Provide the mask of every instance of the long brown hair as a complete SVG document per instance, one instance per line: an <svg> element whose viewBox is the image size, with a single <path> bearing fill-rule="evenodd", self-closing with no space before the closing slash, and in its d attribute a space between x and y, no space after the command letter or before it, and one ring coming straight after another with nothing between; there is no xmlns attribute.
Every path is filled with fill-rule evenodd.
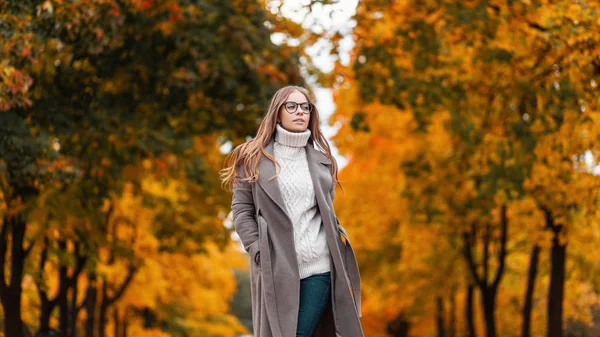
<svg viewBox="0 0 600 337"><path fill-rule="evenodd" d="M256 136L252 139L236 147L228 156L225 161L225 166L219 173L224 187L230 187L236 185L239 181L238 166L243 162L245 181L252 182L257 182L259 175L258 166L262 153L278 167L276 175L268 179L273 179L280 173L280 165L275 158L266 151L265 147L275 133L278 116L281 106L292 92L297 91L305 95L309 102L314 103L307 89L297 86L287 86L278 90L272 98L267 112L260 124ZM312 139L330 160L332 164L331 174L333 183L337 183L341 186L337 178L338 170L337 162L333 156L330 147L319 126L319 111L313 103L313 110L312 110L308 127L311 132L310 139Z"/></svg>

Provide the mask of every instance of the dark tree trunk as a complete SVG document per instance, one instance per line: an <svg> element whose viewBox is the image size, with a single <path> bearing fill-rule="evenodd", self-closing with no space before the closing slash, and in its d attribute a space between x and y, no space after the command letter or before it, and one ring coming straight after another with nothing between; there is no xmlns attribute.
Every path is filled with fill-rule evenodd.
<svg viewBox="0 0 600 337"><path fill-rule="evenodd" d="M467 288L467 292L465 310L466 320L467 324L466 337L475 337L476 335L475 331L474 316L474 292L475 288L473 284L468 284Z"/></svg>
<svg viewBox="0 0 600 337"><path fill-rule="evenodd" d="M79 310L79 306L77 305L78 289L78 283L76 279L72 287L72 295L69 316L69 333L67 337L76 337L77 321Z"/></svg>
<svg viewBox="0 0 600 337"><path fill-rule="evenodd" d="M106 280L103 280L100 295L100 300L99 298L100 304L99 312L98 327L98 333L97 337L105 337L105 330L107 318L106 316L108 309L109 303L108 305Z"/></svg>
<svg viewBox="0 0 600 337"><path fill-rule="evenodd" d="M114 329L114 336L116 337L120 337L121 333L121 328L120 324L119 313L117 308L114 308L113 311Z"/></svg>
<svg viewBox="0 0 600 337"><path fill-rule="evenodd" d="M4 315L4 319L5 335L8 336L22 337L23 324L21 318L21 299L19 294L15 292L9 292L5 297L7 302L12 303L7 305L3 304L5 314Z"/></svg>
<svg viewBox="0 0 600 337"><path fill-rule="evenodd" d="M553 244L551 250L551 268L550 283L548 297L548 308L547 331L547 337L563 337L563 304L564 296L565 274L566 250L566 245L561 244L558 237L561 230L560 226L554 230Z"/></svg>
<svg viewBox="0 0 600 337"><path fill-rule="evenodd" d="M546 229L550 230L553 234L550 260L551 264L550 279L550 283L548 292L547 323L547 337L563 337L563 307L565 279L566 251L566 243L562 242L560 237L564 234L564 229L562 225L556 225L554 216L548 208L542 206L541 208L545 215Z"/></svg>
<svg viewBox="0 0 600 337"><path fill-rule="evenodd" d="M444 320L444 305L443 300L441 296L436 297L436 314L437 336L440 337L445 337L446 335Z"/></svg>
<svg viewBox="0 0 600 337"><path fill-rule="evenodd" d="M46 292L42 290L42 287L36 283L41 303L40 306L40 312L39 327L38 334L44 335L48 334L50 329L49 322L50 318L54 305L49 300ZM46 236L44 239L44 245L43 249L41 253L38 271L39 276L43 278L44 272L44 267L47 259L49 240Z"/></svg>
<svg viewBox="0 0 600 337"><path fill-rule="evenodd" d="M463 254L465 258L471 275L475 283L481 294L481 302L483 307L486 326L486 337L497 337L495 314L495 307L497 291L504 272L507 252L506 247L508 236L508 229L507 208L505 204L501 208L500 236L498 241L500 248L496 257L498 266L490 284L490 256L492 237L492 231L488 223L484 226L483 241L483 255L481 263L483 271L482 276L479 272L479 264L475 259L472 249L476 247L477 233L477 226L473 222L471 233L463 233L463 242L464 240Z"/></svg>
<svg viewBox="0 0 600 337"><path fill-rule="evenodd" d="M5 328L5 335L12 337L22 337L24 328L21 317L22 280L25 260L33 245L32 243L27 249L23 248L24 241L27 224L24 213L19 213L13 216L5 215L1 227L0 232L0 300L2 304L4 312ZM8 233L10 232L12 238L10 260L10 282L6 284L5 271L6 256L8 244Z"/></svg>
<svg viewBox="0 0 600 337"><path fill-rule="evenodd" d="M84 302L86 311L85 336L88 337L95 337L94 333L95 331L96 306L97 300L97 277L95 272L91 271L89 273L89 282L86 293L86 297Z"/></svg>
<svg viewBox="0 0 600 337"><path fill-rule="evenodd" d="M486 325L486 333L487 337L496 337L496 333L495 316L495 309L496 289L488 288L482 291L482 303L484 311L484 317Z"/></svg>
<svg viewBox="0 0 600 337"><path fill-rule="evenodd" d="M51 313L51 309L50 302L46 299L42 299L41 306L40 319L39 321L40 325L38 333L44 335L49 333L50 325L49 327L49 322Z"/></svg>
<svg viewBox="0 0 600 337"><path fill-rule="evenodd" d="M566 249L566 245L557 244L558 241L555 237L551 253L551 260L552 262L550 284L548 298L548 337L563 337L563 305L564 295L565 273Z"/></svg>
<svg viewBox="0 0 600 337"><path fill-rule="evenodd" d="M67 266L62 262L59 268L59 292L57 298L59 309L59 330L62 336L68 337L68 304L68 270ZM67 249L67 245L65 240L62 239L58 241L58 247L61 252L66 253Z"/></svg>
<svg viewBox="0 0 600 337"><path fill-rule="evenodd" d="M522 321L522 337L531 337L531 317L533 305L533 297L537 273L538 263L540 251L540 247L536 244L532 249L530 259L527 283L527 289L526 289L524 305L522 313L523 316Z"/></svg>

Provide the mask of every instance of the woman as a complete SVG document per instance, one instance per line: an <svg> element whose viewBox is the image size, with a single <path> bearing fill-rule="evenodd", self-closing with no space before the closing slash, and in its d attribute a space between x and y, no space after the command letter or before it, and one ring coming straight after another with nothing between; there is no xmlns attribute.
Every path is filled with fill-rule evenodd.
<svg viewBox="0 0 600 337"><path fill-rule="evenodd" d="M360 276L353 250L343 227L339 224L332 205L337 179L337 165L329 146L319 127L319 115L306 89L289 85L277 91L272 99L267 113L260 125L256 137L235 148L228 158L227 166L222 172L222 182L233 185L232 213L235 229L251 259L251 287L253 328L255 337L287 337L334 336L351 337L364 336L361 325ZM315 143L326 152L316 150Z"/></svg>

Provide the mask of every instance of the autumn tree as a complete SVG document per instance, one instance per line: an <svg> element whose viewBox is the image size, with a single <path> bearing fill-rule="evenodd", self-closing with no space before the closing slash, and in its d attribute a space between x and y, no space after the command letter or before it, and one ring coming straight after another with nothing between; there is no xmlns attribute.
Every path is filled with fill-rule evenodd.
<svg viewBox="0 0 600 337"><path fill-rule="evenodd" d="M85 309L88 315L87 336L96 330L103 336L109 308L118 300L141 267L128 241L117 240L117 228L127 226L112 218L114 210L111 206L131 181L139 181L140 167L146 159L165 172L180 172L190 192L213 191L206 172L209 160L196 150L203 146L194 142L222 143L227 140L239 140L253 130L267 100L280 85L291 83L302 84L295 48L274 45L269 38L278 21L267 13L259 2L233 1L202 1L192 4L186 1L90 1L7 1L1 4L0 29L3 37L0 94L0 153L3 211L0 245L0 299L3 304L6 336L20 336L22 329L22 279L28 272L42 276L50 260L54 260L58 270L58 292L53 295L40 282L41 314L40 329L46 330L54 307L60 307L60 328L65 335L73 334L79 311ZM165 226L156 232L166 250L177 250L182 240L196 241L199 248L203 240L224 242L225 232L191 225L196 221L218 222L214 210L200 207L182 214L176 226L167 226L171 210L157 220ZM99 273L103 263L115 266L125 263L126 274L118 279L107 279ZM47 206L70 205L65 209L56 209L34 225L32 214L40 204ZM226 196L217 198L204 193L200 203L225 205ZM36 246L35 270L27 270L26 260ZM88 280L85 290L78 284L78 275ZM58 198L51 203L39 203L42 197ZM100 322L93 322L97 307L100 311Z"/></svg>
<svg viewBox="0 0 600 337"><path fill-rule="evenodd" d="M340 201L343 215L358 237L369 237L368 243L357 240L366 278L376 274L371 282L399 280L379 271L383 268L399 270L407 263L422 263L404 252L416 241L422 250L429 235L407 236L410 226L428 224L433 233L445 229L435 240L444 240L463 253L464 264L472 279L464 283L465 290L472 281L478 287L488 337L508 329L497 325L497 301L507 266L517 267L517 254L523 248L535 257L537 245L549 246L551 267L546 319L548 336L562 336L566 256L565 245L569 239L576 240L582 232L578 223L596 223L597 214L589 211L599 202L596 195L598 179L591 171L599 161L598 140L598 37L597 4L582 2L501 3L452 1L398 2L364 1L357 7L354 51L350 67L339 65L333 76L339 78L336 93L337 111L333 119L343 125L334 141L351 161L341 174L350 189L361 190L360 194ZM395 281L383 288L365 286L365 292L385 292L387 288L401 288ZM525 205L532 215L525 224L516 222ZM534 283L536 258L532 258L529 280ZM513 228L527 226L525 239ZM369 303L365 310L376 307L380 310L385 305ZM392 297L380 296L387 303L396 303ZM524 322L532 311L522 310ZM398 311L415 305L407 302ZM554 236L547 242L546 229ZM392 250L402 246L401 254ZM403 292L399 297L411 296Z"/></svg>

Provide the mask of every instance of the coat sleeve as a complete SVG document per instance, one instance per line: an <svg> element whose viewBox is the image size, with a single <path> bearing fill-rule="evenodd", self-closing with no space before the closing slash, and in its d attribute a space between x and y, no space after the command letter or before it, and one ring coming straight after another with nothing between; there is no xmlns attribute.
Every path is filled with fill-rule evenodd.
<svg viewBox="0 0 600 337"><path fill-rule="evenodd" d="M241 240L245 250L249 252L249 246L258 240L258 226L254 215L255 211L252 189L249 182L240 180L244 177L243 165L240 165L237 170L240 181L233 186L232 208L233 224L237 233Z"/></svg>

